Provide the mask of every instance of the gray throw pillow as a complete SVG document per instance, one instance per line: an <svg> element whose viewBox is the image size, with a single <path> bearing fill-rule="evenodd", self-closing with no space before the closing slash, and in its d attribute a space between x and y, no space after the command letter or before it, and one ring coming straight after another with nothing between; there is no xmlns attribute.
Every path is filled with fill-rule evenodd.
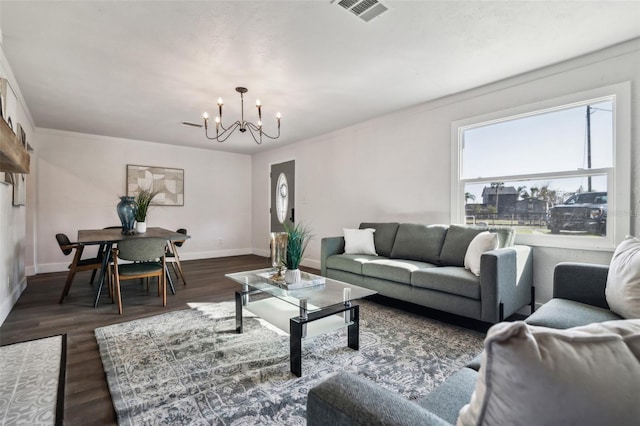
<svg viewBox="0 0 640 426"><path fill-rule="evenodd" d="M389 257L395 240L399 225L398 223L361 223L359 228L364 229L371 228L375 229L374 237L374 241L376 252L379 256Z"/></svg>
<svg viewBox="0 0 640 426"><path fill-rule="evenodd" d="M390 257L398 259L414 260L437 264L444 239L447 232L447 225L433 225L427 226L419 224L400 224Z"/></svg>
<svg viewBox="0 0 640 426"><path fill-rule="evenodd" d="M445 239L439 256L440 264L447 266L464 266L464 259L469 245L476 235L486 229L471 227L456 225L451 225L447 230Z"/></svg>
<svg viewBox="0 0 640 426"><path fill-rule="evenodd" d="M484 228L480 227L477 228L483 231L486 231L497 234L498 238L498 248L510 247L514 245L516 233L515 228L507 226L489 226Z"/></svg>

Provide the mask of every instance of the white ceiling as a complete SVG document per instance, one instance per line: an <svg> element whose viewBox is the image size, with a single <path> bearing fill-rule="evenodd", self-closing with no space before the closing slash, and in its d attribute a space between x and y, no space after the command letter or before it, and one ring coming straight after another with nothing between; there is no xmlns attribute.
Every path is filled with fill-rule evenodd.
<svg viewBox="0 0 640 426"><path fill-rule="evenodd" d="M384 1L391 9L368 24L328 0L306 1L2 1L0 7L3 48L38 127L245 153L251 153L313 137L393 111L516 75L640 36L640 1ZM275 112L282 112L282 138L256 145L248 134L235 133L226 143L205 140L203 130L179 124L183 121L200 122L204 110L215 116L217 97L224 97L226 124L240 118L240 99L234 87L246 86L245 118L256 122L255 98L261 98L266 131L275 130Z"/></svg>

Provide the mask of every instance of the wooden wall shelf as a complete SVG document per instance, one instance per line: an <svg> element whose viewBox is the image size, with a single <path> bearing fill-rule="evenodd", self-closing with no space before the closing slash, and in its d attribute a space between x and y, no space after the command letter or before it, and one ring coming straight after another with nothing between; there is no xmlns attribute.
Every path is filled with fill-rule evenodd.
<svg viewBox="0 0 640 426"><path fill-rule="evenodd" d="M6 122L0 117L0 172L10 172L28 174L30 170L30 157L25 146L21 142L18 137L10 128Z"/></svg>

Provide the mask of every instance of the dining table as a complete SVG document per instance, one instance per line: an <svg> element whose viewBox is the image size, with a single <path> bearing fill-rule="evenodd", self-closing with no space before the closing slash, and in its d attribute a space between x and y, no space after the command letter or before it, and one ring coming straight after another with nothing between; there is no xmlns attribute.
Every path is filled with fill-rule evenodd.
<svg viewBox="0 0 640 426"><path fill-rule="evenodd" d="M98 255L102 257L102 264L95 297L94 307L98 306L108 267L111 260L113 246L119 242L128 239L151 238L162 238L168 241L176 241L188 239L190 236L170 230L159 227L148 227L145 233L123 234L121 228L87 229L78 231L77 239L76 243L87 246L96 245L100 246ZM168 269L165 270L173 295L175 291Z"/></svg>

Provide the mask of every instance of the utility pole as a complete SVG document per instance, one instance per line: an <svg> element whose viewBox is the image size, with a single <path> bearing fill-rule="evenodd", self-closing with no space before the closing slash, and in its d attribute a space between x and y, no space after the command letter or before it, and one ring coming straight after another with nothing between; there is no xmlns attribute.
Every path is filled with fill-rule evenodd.
<svg viewBox="0 0 640 426"><path fill-rule="evenodd" d="M586 122L587 144L587 168L591 170L591 122L590 117L591 113L591 109L590 105L587 105L586 116ZM588 192L592 192L592 178L589 174L588 179Z"/></svg>

